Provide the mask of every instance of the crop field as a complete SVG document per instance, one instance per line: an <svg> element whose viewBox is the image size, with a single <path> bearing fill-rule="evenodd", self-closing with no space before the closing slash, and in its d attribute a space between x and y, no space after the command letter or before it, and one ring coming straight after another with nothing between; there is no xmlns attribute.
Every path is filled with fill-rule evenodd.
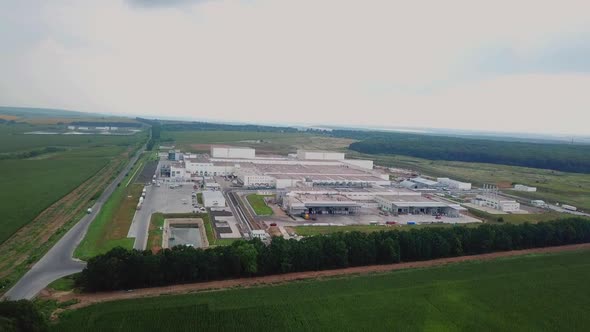
<svg viewBox="0 0 590 332"><path fill-rule="evenodd" d="M273 212L271 208L267 205L264 199L264 198L268 196L263 195L251 194L246 197L246 198L256 214L260 216L269 216L273 214Z"/></svg>
<svg viewBox="0 0 590 332"><path fill-rule="evenodd" d="M411 157L388 155L364 155L350 152L350 154L358 157L375 159L376 164L413 169L434 176L446 176L480 185L487 183L494 183L503 182L524 184L537 187L537 192L523 192L507 191L507 193L533 199L540 199L550 203L560 202L570 204L590 212L590 174L571 173L549 170L512 166L478 163L442 161L433 161Z"/></svg>
<svg viewBox="0 0 590 332"><path fill-rule="evenodd" d="M108 158L73 158L65 157L40 160L0 160L0 213L2 217L0 232L0 244L7 239L20 228L30 222L47 207L71 191L83 182L92 176L107 164Z"/></svg>
<svg viewBox="0 0 590 332"><path fill-rule="evenodd" d="M13 155L5 155L0 161L0 213L4 218L1 224L0 233L0 243L4 242L12 234L21 227L27 224L42 211L68 193L95 174L111 160L125 152L128 147L137 143L142 135L113 137L94 136L27 135L19 134L24 131L38 126L20 125L0 125L0 153L17 153L47 146L61 146L62 150L46 154L41 154L33 158L25 159L18 158Z"/></svg>
<svg viewBox="0 0 590 332"><path fill-rule="evenodd" d="M162 134L163 145L167 145L166 140L173 140L177 148L187 151L200 152L208 152L207 144L222 143L226 144L230 143L237 146L246 146L256 148L258 153L263 153L286 154L291 152L295 152L297 148L312 149L324 149L341 150L346 148L355 140L320 136L316 136L304 133L251 132L231 131L163 131Z"/></svg>
<svg viewBox="0 0 590 332"><path fill-rule="evenodd" d="M64 313L57 324L51 327L56 331L97 331L101 330L130 331L165 330L172 326L179 331L235 331L247 328L254 331L297 330L355 330L504 331L585 330L590 323L587 311L590 306L590 284L586 282L590 276L590 251L578 251L513 257L484 262L474 261L429 268L402 270L380 274L295 282L281 285L109 302Z"/></svg>
<svg viewBox="0 0 590 332"><path fill-rule="evenodd" d="M137 142L139 138L144 138L146 134L142 133L134 135L118 136L96 135L34 135L22 134L27 131L50 130L52 129L41 126L21 125L6 125L0 124L0 154L3 153L18 151L23 151L50 146L59 147L72 148L71 149L83 147L120 146L127 146Z"/></svg>

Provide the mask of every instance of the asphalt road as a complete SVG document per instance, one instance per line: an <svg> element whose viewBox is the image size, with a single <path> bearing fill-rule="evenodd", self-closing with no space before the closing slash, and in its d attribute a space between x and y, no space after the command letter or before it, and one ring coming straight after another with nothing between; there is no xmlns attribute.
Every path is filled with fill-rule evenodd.
<svg viewBox="0 0 590 332"><path fill-rule="evenodd" d="M137 160L140 154L145 149L145 145L131 160L130 162L111 184L109 184L97 201L92 207L92 213L86 215L61 238L5 295L4 297L12 300L27 299L31 299L36 296L39 292L52 282L62 277L82 271L86 265L86 262L73 258L73 253L76 248L85 235L90 224L95 218L104 204L116 188L117 184L122 181L125 175Z"/></svg>

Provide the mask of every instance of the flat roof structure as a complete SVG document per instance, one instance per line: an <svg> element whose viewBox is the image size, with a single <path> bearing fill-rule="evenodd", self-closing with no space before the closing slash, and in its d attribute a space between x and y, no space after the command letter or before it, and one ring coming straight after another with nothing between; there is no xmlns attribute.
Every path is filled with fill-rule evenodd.
<svg viewBox="0 0 590 332"><path fill-rule="evenodd" d="M394 195L378 195L378 197L383 200L391 203L399 207L449 207L449 204L431 199L423 196Z"/></svg>

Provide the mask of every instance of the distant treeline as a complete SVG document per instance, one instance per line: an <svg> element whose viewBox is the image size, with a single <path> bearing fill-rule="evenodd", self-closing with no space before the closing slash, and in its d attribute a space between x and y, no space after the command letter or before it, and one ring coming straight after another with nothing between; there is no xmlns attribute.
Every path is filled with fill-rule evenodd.
<svg viewBox="0 0 590 332"><path fill-rule="evenodd" d="M66 151L65 148L49 146L50 147L46 147L29 151L19 152L6 153L0 154L0 160L9 159L26 159L36 157L44 154L51 153Z"/></svg>
<svg viewBox="0 0 590 332"><path fill-rule="evenodd" d="M96 291L137 288L251 276L269 275L293 272L319 270L423 260L486 253L497 251L543 247L590 242L590 219L572 218L563 220L533 224L520 224L484 225L477 227L437 227L417 229L406 231L397 230L366 233L354 232L308 237L301 240L274 238L268 247L259 240L237 241L229 246L222 246L204 250L190 247L178 247L163 250L153 255L151 251L140 251L117 248L91 259L77 281L79 286L88 291Z"/></svg>
<svg viewBox="0 0 590 332"><path fill-rule="evenodd" d="M131 122L113 122L85 121L75 121L68 124L74 126L98 127L120 127L135 128L139 128L143 125L141 123Z"/></svg>
<svg viewBox="0 0 590 332"><path fill-rule="evenodd" d="M287 127L280 127L257 125L240 125L220 124L201 122L192 122L170 123L163 122L162 124L163 130L174 131L242 131L265 132L298 132L297 128Z"/></svg>
<svg viewBox="0 0 590 332"><path fill-rule="evenodd" d="M551 143L532 143L463 138L400 133L372 132L338 130L331 133L337 137L343 137L361 140L350 145L350 149L358 152L372 154L396 154L435 160L442 160L489 163L557 170L569 172L590 173L590 145L557 144Z"/></svg>

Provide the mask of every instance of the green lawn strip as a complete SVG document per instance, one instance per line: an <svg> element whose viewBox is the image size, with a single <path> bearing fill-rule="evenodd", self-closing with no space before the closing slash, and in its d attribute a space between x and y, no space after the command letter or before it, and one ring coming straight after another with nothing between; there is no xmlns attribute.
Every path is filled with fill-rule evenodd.
<svg viewBox="0 0 590 332"><path fill-rule="evenodd" d="M164 224L165 218L162 213L155 213L151 215L150 224L150 228L149 228L147 245L146 249L149 250L155 247L161 247L162 243L162 228Z"/></svg>
<svg viewBox="0 0 590 332"><path fill-rule="evenodd" d="M246 198L256 214L260 216L269 216L273 214L273 213L272 209L268 206L264 200L265 197L273 196L271 195L265 195L251 194L246 196Z"/></svg>
<svg viewBox="0 0 590 332"><path fill-rule="evenodd" d="M56 291L69 291L74 289L75 287L75 279L77 274L73 275L69 276L63 277L54 281L48 285L48 288L52 289Z"/></svg>
<svg viewBox="0 0 590 332"><path fill-rule="evenodd" d="M74 252L74 257L85 260L107 251L99 250L105 246L104 239L110 222L113 218L115 212L122 202L122 200L126 191L124 186L118 186L102 207L100 211L94 220L90 225L86 235Z"/></svg>
<svg viewBox="0 0 590 332"><path fill-rule="evenodd" d="M55 331L94 331L107 330L128 332L154 330L214 330L219 331L248 329L259 331L346 330L407 331L534 331L557 330L566 331L585 330L590 323L587 309L590 305L590 285L587 281L590 276L590 251L581 251L521 256L487 261L473 261L419 269L410 269L381 273L292 282L278 285L243 288L193 294L164 296L102 303L66 312L51 329Z"/></svg>
<svg viewBox="0 0 590 332"><path fill-rule="evenodd" d="M201 193L197 193L197 203L202 205L203 203L203 194Z"/></svg>
<svg viewBox="0 0 590 332"><path fill-rule="evenodd" d="M138 184L126 187L122 184L133 182L134 177L140 172L144 164L144 160L150 157L150 153L144 153L133 166L122 181L104 205L94 221L92 222L86 235L74 253L75 257L85 260L108 251L113 248L120 246L126 248L132 248L135 240L132 238L127 238L125 233L122 238L108 239L109 232L113 230L113 223L117 212L126 213L133 213L130 211L119 211L120 208L127 196L138 191L143 186ZM134 214L135 204L131 204L130 206ZM132 214L129 216L123 216L127 219L132 219Z"/></svg>

